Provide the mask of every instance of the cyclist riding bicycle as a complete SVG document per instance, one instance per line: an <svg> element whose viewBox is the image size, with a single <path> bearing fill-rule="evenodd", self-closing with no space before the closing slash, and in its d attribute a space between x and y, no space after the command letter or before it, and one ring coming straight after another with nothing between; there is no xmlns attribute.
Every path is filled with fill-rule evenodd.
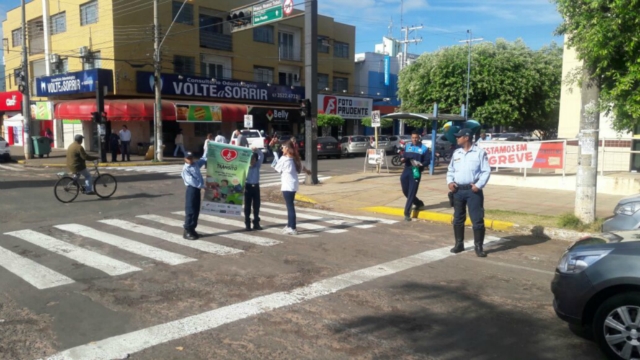
<svg viewBox="0 0 640 360"><path fill-rule="evenodd" d="M75 141L68 147L66 157L67 167L72 174L82 175L85 181L85 194L93 194L92 182L92 178L90 173L87 169L85 161L97 160L98 158L87 154L82 146L82 144L84 137L78 134L74 138Z"/></svg>

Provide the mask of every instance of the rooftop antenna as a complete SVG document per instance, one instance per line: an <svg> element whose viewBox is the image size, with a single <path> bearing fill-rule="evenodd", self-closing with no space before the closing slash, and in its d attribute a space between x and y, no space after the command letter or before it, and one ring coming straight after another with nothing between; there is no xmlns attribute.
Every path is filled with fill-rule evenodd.
<svg viewBox="0 0 640 360"><path fill-rule="evenodd" d="M389 38L393 38L393 18L391 17L389 26L388 27L388 36Z"/></svg>

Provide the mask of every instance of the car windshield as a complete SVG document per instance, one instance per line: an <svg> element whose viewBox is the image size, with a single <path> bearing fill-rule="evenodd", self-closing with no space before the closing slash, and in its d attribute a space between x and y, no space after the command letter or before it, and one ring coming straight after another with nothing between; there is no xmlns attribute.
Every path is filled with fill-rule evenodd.
<svg viewBox="0 0 640 360"><path fill-rule="evenodd" d="M351 138L351 142L365 142L368 140L363 136L352 136Z"/></svg>
<svg viewBox="0 0 640 360"><path fill-rule="evenodd" d="M258 138L260 137L260 133L256 131L242 131L241 134L247 138Z"/></svg>
<svg viewBox="0 0 640 360"><path fill-rule="evenodd" d="M379 136L378 139L378 141L389 141L389 137L385 136Z"/></svg>
<svg viewBox="0 0 640 360"><path fill-rule="evenodd" d="M6 140L4 138L0 137L0 141L4 142Z"/></svg>
<svg viewBox="0 0 640 360"><path fill-rule="evenodd" d="M399 136L400 139L405 140L410 140L411 138L411 136L409 135L403 135Z"/></svg>
<svg viewBox="0 0 640 360"><path fill-rule="evenodd" d="M318 139L318 143L334 143L338 141L334 138L332 137L319 137Z"/></svg>

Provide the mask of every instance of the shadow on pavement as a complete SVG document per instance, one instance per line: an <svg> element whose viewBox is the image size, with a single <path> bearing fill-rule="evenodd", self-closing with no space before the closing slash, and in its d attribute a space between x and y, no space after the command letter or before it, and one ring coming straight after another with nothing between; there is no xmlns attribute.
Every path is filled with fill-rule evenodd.
<svg viewBox="0 0 640 360"><path fill-rule="evenodd" d="M535 235L532 230L532 235L518 235L508 236L509 241L505 242L501 242L484 250L487 254L496 253L506 251L517 248L532 246L544 243L552 239L545 235Z"/></svg>
<svg viewBox="0 0 640 360"><path fill-rule="evenodd" d="M58 180L57 178L53 177L50 179L41 179L33 180L27 179L7 181L0 181L0 190L4 190L24 188L35 188L50 187L52 190ZM116 179L119 185L122 184L137 182L161 181L181 179L180 177L172 176L162 173L148 173L132 175L126 174L125 176L115 172L111 173ZM104 171L103 173L108 173L108 171ZM52 175L56 174L52 171Z"/></svg>
<svg viewBox="0 0 640 360"><path fill-rule="evenodd" d="M171 193L167 194L155 194L140 193L136 194L132 194L119 196L113 196L107 199L95 198L88 201L101 201L118 200L141 199L148 199L157 198L165 196L169 196L176 195Z"/></svg>
<svg viewBox="0 0 640 360"><path fill-rule="evenodd" d="M379 314L360 317L333 325L333 331L343 337L358 337L389 345L393 344L393 348L406 353L397 357L424 357L438 359L525 359L529 360L576 359L601 359L602 355L594 344L574 336L563 322L545 312L552 312L550 305L541 307L540 302L518 299L503 299L492 294L474 293L462 285L446 285L409 282L401 286L389 289L391 298L402 299L402 310L395 306L389 306L386 311L381 308ZM540 314L534 317L533 312Z"/></svg>

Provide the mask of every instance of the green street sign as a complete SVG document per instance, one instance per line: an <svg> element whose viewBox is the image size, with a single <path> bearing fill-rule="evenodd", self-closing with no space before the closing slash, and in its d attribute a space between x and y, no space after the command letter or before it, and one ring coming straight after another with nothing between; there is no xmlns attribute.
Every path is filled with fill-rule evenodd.
<svg viewBox="0 0 640 360"><path fill-rule="evenodd" d="M254 6L253 7L253 15L252 20L253 26L257 26L262 25L280 20L283 18L283 0L274 0L270 1L267 1Z"/></svg>

